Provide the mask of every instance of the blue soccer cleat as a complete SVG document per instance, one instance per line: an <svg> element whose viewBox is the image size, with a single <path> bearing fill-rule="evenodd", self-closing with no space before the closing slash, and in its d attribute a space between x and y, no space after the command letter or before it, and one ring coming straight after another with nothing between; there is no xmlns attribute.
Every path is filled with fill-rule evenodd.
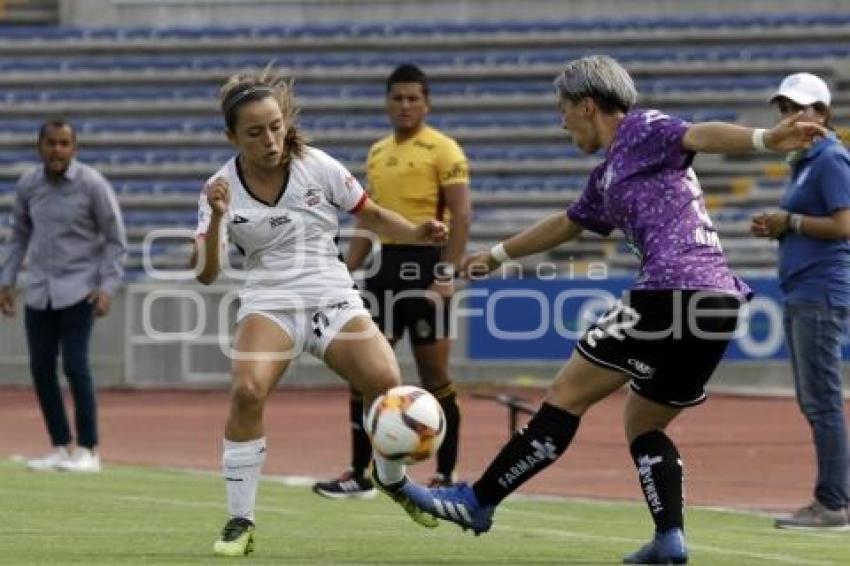
<svg viewBox="0 0 850 566"><path fill-rule="evenodd" d="M482 506L478 501L471 487L464 482L448 487L430 489L409 481L400 490L418 507L433 516L453 522L461 526L464 530L471 529L477 535L489 531L492 525L492 517L495 511L495 506Z"/></svg>
<svg viewBox="0 0 850 566"><path fill-rule="evenodd" d="M635 552L623 558L623 563L628 564L688 564L688 552L683 532L678 528L674 528L655 535L654 539Z"/></svg>

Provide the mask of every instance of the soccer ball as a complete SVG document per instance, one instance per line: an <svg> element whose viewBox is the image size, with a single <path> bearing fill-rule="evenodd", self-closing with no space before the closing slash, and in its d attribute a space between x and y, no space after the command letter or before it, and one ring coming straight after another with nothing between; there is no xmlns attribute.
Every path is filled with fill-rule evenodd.
<svg viewBox="0 0 850 566"><path fill-rule="evenodd" d="M374 451L387 459L407 464L411 464L427 459L437 451L445 435L446 426L444 413L438 401L429 392L414 386L397 386L387 391L376 399L367 413L365 427Z"/></svg>

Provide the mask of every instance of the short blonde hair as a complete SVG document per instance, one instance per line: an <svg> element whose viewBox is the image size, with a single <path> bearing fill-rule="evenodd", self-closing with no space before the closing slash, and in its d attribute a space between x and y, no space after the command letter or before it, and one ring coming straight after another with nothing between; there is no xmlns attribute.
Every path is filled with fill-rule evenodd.
<svg viewBox="0 0 850 566"><path fill-rule="evenodd" d="M231 132L235 131L239 108L246 103L272 97L278 102L287 131L285 141L285 150L290 154L300 156L303 152L306 141L297 127L297 119L299 112L294 93L294 80L285 77L270 64L261 71L248 71L235 74L229 77L220 90L220 103L226 126Z"/></svg>
<svg viewBox="0 0 850 566"><path fill-rule="evenodd" d="M577 102L586 97L592 98L602 111L610 114L617 111L628 112L637 102L638 94L632 78L619 62L607 55L590 55L569 62L564 71L557 76L554 83L559 99Z"/></svg>

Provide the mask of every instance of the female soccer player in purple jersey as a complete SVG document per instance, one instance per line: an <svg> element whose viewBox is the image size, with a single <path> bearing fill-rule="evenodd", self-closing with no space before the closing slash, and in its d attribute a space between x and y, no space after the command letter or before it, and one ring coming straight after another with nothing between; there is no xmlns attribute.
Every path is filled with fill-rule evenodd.
<svg viewBox="0 0 850 566"><path fill-rule="evenodd" d="M742 153L757 150L785 151L808 146L825 131L818 125L799 121L800 116L788 116L768 131L724 123L691 124L655 110L635 109L637 93L631 77L620 64L608 56L591 56L570 62L554 82L564 126L577 146L590 155L604 148L604 159L591 173L581 197L563 213L555 213L491 249L465 258L465 273L489 273L506 260L545 251L575 238L585 229L605 235L618 227L642 262L636 283L615 306L583 335L574 352L553 381L541 407L525 427L505 445L476 483L430 490L408 481L401 490L425 511L479 533L489 530L495 508L505 497L564 453L578 428L582 415L594 404L629 384L624 413L625 431L643 492L655 524L655 536L649 543L623 560L627 563L686 563L689 558L683 531L683 473L681 456L664 429L683 409L705 401L704 386L718 364L736 328L740 309L750 290L730 271L716 232L706 212L702 192L691 166L695 153Z"/></svg>

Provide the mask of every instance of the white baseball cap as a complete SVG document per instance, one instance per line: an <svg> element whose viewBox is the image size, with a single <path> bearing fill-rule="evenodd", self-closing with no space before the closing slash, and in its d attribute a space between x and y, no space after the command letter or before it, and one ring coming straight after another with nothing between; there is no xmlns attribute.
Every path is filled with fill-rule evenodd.
<svg viewBox="0 0 850 566"><path fill-rule="evenodd" d="M769 101L773 103L777 97L784 97L801 106L808 106L815 103L821 103L829 107L831 100L830 90L824 80L814 74L802 72L789 75L783 79L777 91L770 97Z"/></svg>

